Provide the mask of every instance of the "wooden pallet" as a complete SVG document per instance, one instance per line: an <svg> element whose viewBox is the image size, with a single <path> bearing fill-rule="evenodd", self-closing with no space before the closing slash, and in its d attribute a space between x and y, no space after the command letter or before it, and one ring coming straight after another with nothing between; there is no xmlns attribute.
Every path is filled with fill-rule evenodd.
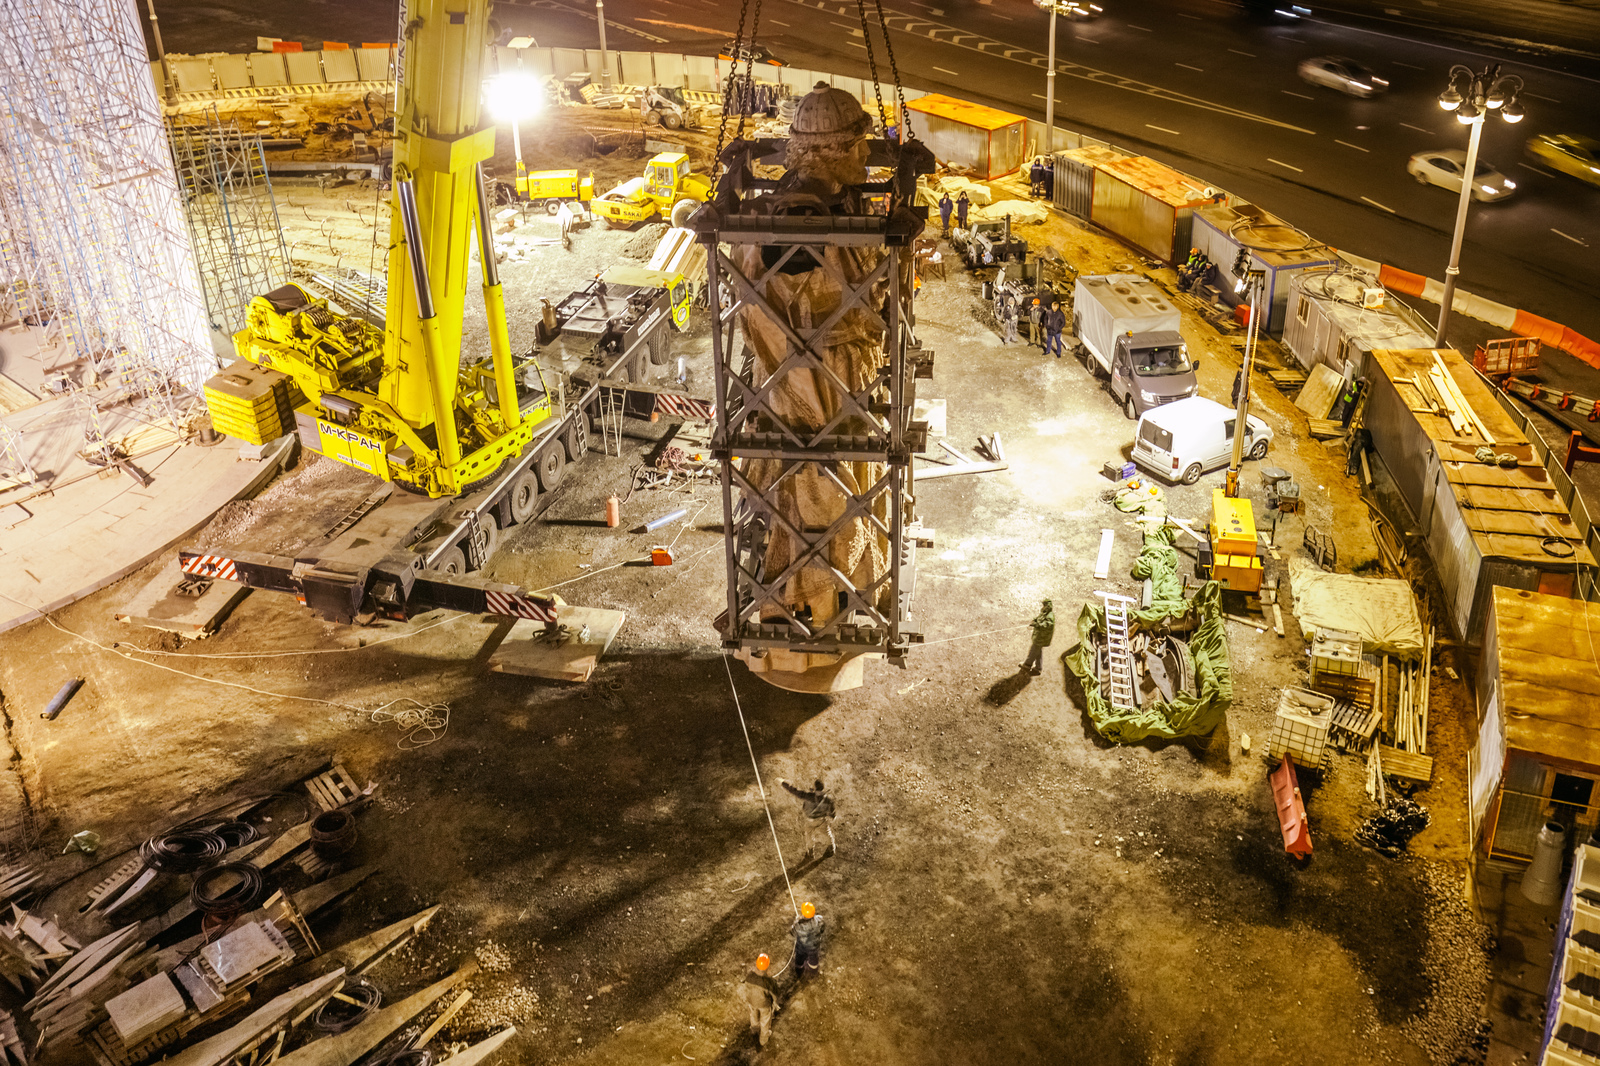
<svg viewBox="0 0 1600 1066"><path fill-rule="evenodd" d="M332 769L306 781L305 786L312 798L323 811L331 811L347 805L364 795L362 791L341 764L335 763Z"/></svg>
<svg viewBox="0 0 1600 1066"><path fill-rule="evenodd" d="M1336 674L1323 671L1313 671L1310 690L1332 697L1337 701L1349 704L1361 710L1370 711L1375 710L1376 675L1370 664L1363 662L1361 675Z"/></svg>
<svg viewBox="0 0 1600 1066"><path fill-rule="evenodd" d="M85 911L92 909L103 902L108 902L144 868L144 862L141 856L136 852L114 870L112 874L91 888L88 893L88 903L80 910Z"/></svg>
<svg viewBox="0 0 1600 1066"><path fill-rule="evenodd" d="M1304 386L1307 377L1302 371L1287 369L1275 369L1265 369L1264 374L1280 391L1287 392L1295 391Z"/></svg>
<svg viewBox="0 0 1600 1066"><path fill-rule="evenodd" d="M1348 751L1365 751L1371 743L1381 719L1381 712L1375 707L1361 707L1351 702L1335 702L1331 727L1335 742Z"/></svg>
<svg viewBox="0 0 1600 1066"><path fill-rule="evenodd" d="M1346 427L1340 422L1335 420L1315 418L1308 418L1308 433L1313 439L1322 440L1341 438L1346 435Z"/></svg>
<svg viewBox="0 0 1600 1066"><path fill-rule="evenodd" d="M1379 755L1383 771L1386 775L1423 783L1431 782L1433 767L1433 758L1428 755L1410 752L1379 744Z"/></svg>

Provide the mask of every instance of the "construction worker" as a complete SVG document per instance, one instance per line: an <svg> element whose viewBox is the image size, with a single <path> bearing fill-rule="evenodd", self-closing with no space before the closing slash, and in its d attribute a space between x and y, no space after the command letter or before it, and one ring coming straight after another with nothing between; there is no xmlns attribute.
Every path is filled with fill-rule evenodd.
<svg viewBox="0 0 1600 1066"><path fill-rule="evenodd" d="M1190 291L1206 276L1212 265L1208 257L1197 247L1191 247L1191 253L1189 259L1179 268L1179 287L1181 291Z"/></svg>
<svg viewBox="0 0 1600 1066"><path fill-rule="evenodd" d="M831 825L836 812L835 804L822 779L816 779L810 791L798 788L785 779L780 779L779 784L787 791L801 801L799 810L806 847L804 854L808 859L821 845L823 836L827 838L830 855L836 853L837 849Z"/></svg>
<svg viewBox="0 0 1600 1066"><path fill-rule="evenodd" d="M967 191L962 190L956 203L957 222L958 228L966 229L970 204L970 199Z"/></svg>
<svg viewBox="0 0 1600 1066"><path fill-rule="evenodd" d="M797 981L804 979L808 970L814 974L820 970L820 948L825 927L824 919L816 914L816 909L812 903L806 902L801 905L801 916L792 923L791 929L795 942L794 968Z"/></svg>
<svg viewBox="0 0 1600 1066"><path fill-rule="evenodd" d="M1046 336L1045 349L1046 353L1053 350L1057 359L1061 358L1062 346L1061 335L1066 323L1066 317L1057 300L1051 299L1050 308L1043 317L1043 325Z"/></svg>
<svg viewBox="0 0 1600 1066"><path fill-rule="evenodd" d="M1019 309L1016 296L1009 291L1003 294L1001 309L1001 323L1003 328L1002 345L1019 341L1018 329Z"/></svg>
<svg viewBox="0 0 1600 1066"><path fill-rule="evenodd" d="M941 194L938 204L942 225L943 237L948 238L950 234L950 220L954 205L947 191Z"/></svg>
<svg viewBox="0 0 1600 1066"><path fill-rule="evenodd" d="M1055 626L1052 601L1044 598L1038 615L1028 623L1032 629L1030 650L1027 658L1020 667L1034 676L1041 674L1043 650L1052 644Z"/></svg>
<svg viewBox="0 0 1600 1066"><path fill-rule="evenodd" d="M1027 312L1030 338L1029 345L1043 347L1042 338L1042 321L1044 310L1041 299L1037 296L1029 298Z"/></svg>
<svg viewBox="0 0 1600 1066"><path fill-rule="evenodd" d="M767 954L761 953L736 987L736 995L750 1010L750 1029L758 1033L759 1046L765 1047L769 1039L774 1012L779 1009L778 990L775 980L769 975L770 959Z"/></svg>

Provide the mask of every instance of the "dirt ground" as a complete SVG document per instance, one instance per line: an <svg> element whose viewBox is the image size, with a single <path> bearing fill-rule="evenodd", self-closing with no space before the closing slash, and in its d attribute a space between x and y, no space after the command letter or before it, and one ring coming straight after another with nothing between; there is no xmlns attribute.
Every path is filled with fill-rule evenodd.
<svg viewBox="0 0 1600 1066"><path fill-rule="evenodd" d="M1133 427L1080 362L1001 343L987 326L977 278L955 268L918 297L918 336L939 355L921 395L947 399L950 441L966 451L980 432L1003 431L1010 470L924 483L916 503L937 544L919 557L916 620L927 640L902 669L871 663L863 688L826 698L774 690L720 654L711 621L725 602L719 493L712 487L634 492L615 531L595 520L654 445L630 437L621 457L594 455L573 472L542 519L508 532L488 575L629 615L616 645L588 684L567 686L487 672L481 660L491 623L443 614L364 631L322 623L284 595L253 593L210 640L181 646L110 619L153 568L0 641L4 726L28 794L31 835L10 844L48 865L53 882L85 872L94 860L58 853L69 833L92 827L113 856L173 817L231 792L283 788L334 756L378 789L353 857L380 870L318 933L332 944L436 902L445 908L425 937L373 975L394 999L476 953L475 1001L446 1034L461 1040L514 1021L521 1032L502 1061L541 1063L1405 1063L1464 1062L1488 981L1482 932L1462 898L1470 697L1436 672L1432 724L1435 782L1417 795L1434 820L1398 861L1355 844L1354 830L1370 812L1360 760L1340 755L1326 774L1303 776L1316 853L1303 865L1285 857L1259 751L1241 753L1240 734L1265 739L1280 688L1307 678L1304 644L1286 609L1287 637L1229 624L1236 696L1225 727L1209 740L1112 746L1096 736L1053 657L1036 680L1017 673L1038 599L1053 597L1060 621L1054 655L1073 643L1072 619L1097 588L1131 591L1136 532L1100 495L1102 462L1127 453ZM1290 469L1306 492L1306 514L1278 527L1282 574L1307 522L1337 538L1342 569L1370 565L1375 548L1342 452L1305 438L1303 417L1262 378L1255 408L1277 434L1270 463ZM222 513L200 543L246 538L292 551L365 494L358 476L306 459L265 496ZM786 962L793 902L811 899L829 922L820 978L787 990L771 1044L760 1053L731 991L757 951ZM577 284L627 236L593 229L505 274L508 300L527 312L558 278ZM795 805L775 783L821 776L838 796L837 854L803 860ZM1056 217L1024 232L1088 273L1134 261L1119 244ZM1226 397L1238 359L1227 340L1189 314L1184 333L1202 360L1202 393ZM410 748L393 716L399 699L447 706L448 726L433 744ZM1202 517L1221 472L1168 492L1173 514ZM68 675L87 679L79 698L53 723L35 713ZM1110 581L1091 576L1102 527L1118 531ZM651 542L675 542L675 566L635 566ZM628 530L681 505L690 516L648 537ZM680 344L703 375L708 343L703 325ZM779 864L751 753L760 769L788 870ZM70 926L77 904L65 890L47 903ZM129 646L177 653L130 658Z"/></svg>

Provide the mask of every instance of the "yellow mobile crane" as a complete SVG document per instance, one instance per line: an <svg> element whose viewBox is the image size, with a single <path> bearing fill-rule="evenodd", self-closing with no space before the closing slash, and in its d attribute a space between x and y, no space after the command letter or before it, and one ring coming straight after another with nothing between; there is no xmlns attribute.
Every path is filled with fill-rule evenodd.
<svg viewBox="0 0 1600 1066"><path fill-rule="evenodd" d="M284 378L268 376L255 387L285 391L304 443L333 458L430 497L455 495L484 480L524 451L556 411L537 361L512 359L490 225L490 207L482 164L493 156L496 129L481 116L481 89L491 29L489 0L414 0L404 24L395 129L393 202L385 329L334 312L326 303L293 283L253 299L235 345L241 357ZM470 241L476 232L490 345L490 358L460 366ZM248 418L249 401L215 378L206 389L213 411Z"/></svg>

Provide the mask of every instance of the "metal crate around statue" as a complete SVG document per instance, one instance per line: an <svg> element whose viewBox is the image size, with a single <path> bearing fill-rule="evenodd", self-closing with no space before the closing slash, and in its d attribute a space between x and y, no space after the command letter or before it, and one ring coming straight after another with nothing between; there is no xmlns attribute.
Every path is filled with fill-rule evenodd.
<svg viewBox="0 0 1600 1066"><path fill-rule="evenodd" d="M1219 582L1203 583L1191 601L1185 598L1170 528L1148 531L1130 576L1152 581L1150 607L1142 610L1125 609L1119 598L1085 606L1078 620L1079 643L1062 657L1067 670L1077 678L1083 690L1087 712L1099 734L1116 743L1133 743L1149 737L1171 738L1208 735L1222 722L1231 703L1232 684ZM1131 676L1132 683L1126 687L1110 685L1111 677Z"/></svg>

